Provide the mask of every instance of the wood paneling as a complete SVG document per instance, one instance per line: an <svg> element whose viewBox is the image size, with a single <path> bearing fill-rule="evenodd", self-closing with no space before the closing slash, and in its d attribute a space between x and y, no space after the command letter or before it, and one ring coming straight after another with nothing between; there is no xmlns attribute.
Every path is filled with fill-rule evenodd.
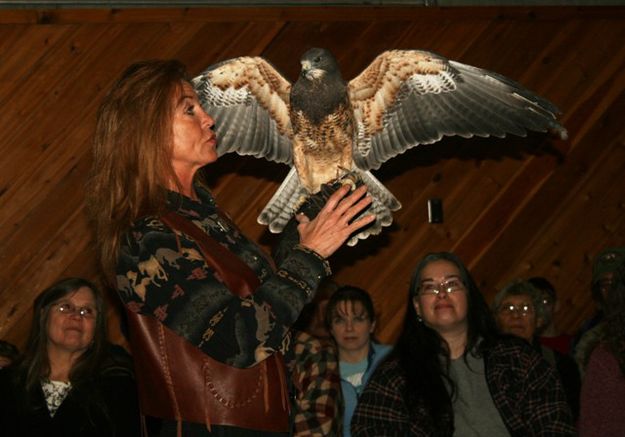
<svg viewBox="0 0 625 437"><path fill-rule="evenodd" d="M415 148L386 163L376 174L403 204L392 226L380 236L340 250L332 259L336 282L359 285L372 293L379 312L379 337L391 342L400 328L411 271L418 259L431 250L454 250L472 270L490 300L498 288L513 278L544 274L556 285L564 305L558 322L570 333L593 311L589 288L592 257L605 246L625 244L625 162L623 113L625 109L625 8L434 8L330 7L326 8L258 8L15 10L0 10L0 264L0 337L22 345L29 327L33 297L60 276L75 275L97 279L93 242L83 208L84 183L90 164L90 142L97 106L111 83L128 64L140 59L173 57L184 61L193 75L214 62L240 55L264 55L292 81L299 72L298 56L311 46L328 47L340 61L345 79L353 78L383 49L416 48L434 51L453 59L505 74L553 101L562 111L561 118L571 134L567 141L554 141L542 135L502 139L445 139L437 144ZM288 171L287 167L233 154L206 168L211 186L221 205L232 215L246 233L268 249L276 238L256 223L256 217ZM443 198L445 223L427 224L426 201L433 196ZM111 337L122 342L115 310L111 310Z"/></svg>

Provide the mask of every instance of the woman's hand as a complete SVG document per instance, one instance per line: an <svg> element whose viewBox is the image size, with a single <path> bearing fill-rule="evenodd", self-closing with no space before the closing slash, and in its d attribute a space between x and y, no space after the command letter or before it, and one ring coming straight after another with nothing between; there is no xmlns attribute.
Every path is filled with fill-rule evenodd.
<svg viewBox="0 0 625 437"><path fill-rule="evenodd" d="M348 195L350 189L349 185L344 185L334 193L330 197L324 206L312 221L304 214L297 214L295 219L299 222L298 229L300 236L300 244L326 258L333 254L338 248L342 246L351 234L375 220L375 215L368 214L350 223L352 219L360 214L372 202L372 198L366 194L367 188L364 184Z"/></svg>

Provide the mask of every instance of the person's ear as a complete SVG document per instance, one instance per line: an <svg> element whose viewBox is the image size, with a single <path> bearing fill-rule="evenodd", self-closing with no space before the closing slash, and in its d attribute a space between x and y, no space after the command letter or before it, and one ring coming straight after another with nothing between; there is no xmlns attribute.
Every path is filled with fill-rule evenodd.
<svg viewBox="0 0 625 437"><path fill-rule="evenodd" d="M376 321L374 320L371 325L369 332L371 334L373 334L375 330L376 325Z"/></svg>

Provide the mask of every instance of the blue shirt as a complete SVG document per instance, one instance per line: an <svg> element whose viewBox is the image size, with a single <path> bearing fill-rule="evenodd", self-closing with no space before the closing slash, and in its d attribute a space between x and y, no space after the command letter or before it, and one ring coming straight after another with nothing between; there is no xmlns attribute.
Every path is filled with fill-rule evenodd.
<svg viewBox="0 0 625 437"><path fill-rule="evenodd" d="M361 383L357 388L344 377L344 373L342 368L344 364L340 362L341 372L341 387L344 400L343 429L343 437L350 437L351 434L350 429L351 420L357 405L359 395L362 391L378 365L386 356L392 350L392 346L371 342L368 357L368 364L361 381Z"/></svg>

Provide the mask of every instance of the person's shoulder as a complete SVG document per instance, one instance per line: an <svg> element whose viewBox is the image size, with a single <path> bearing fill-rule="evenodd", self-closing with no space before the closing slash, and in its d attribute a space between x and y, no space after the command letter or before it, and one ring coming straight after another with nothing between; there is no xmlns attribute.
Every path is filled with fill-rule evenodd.
<svg viewBox="0 0 625 437"><path fill-rule="evenodd" d="M486 350L485 354L489 361L503 361L508 362L516 366L524 366L530 361L541 359L541 354L531 345L523 339L512 335L501 335L494 340Z"/></svg>
<svg viewBox="0 0 625 437"><path fill-rule="evenodd" d="M376 362L381 360L385 358L393 349L392 345L383 344L374 342L372 342L371 345L374 354L374 358Z"/></svg>
<svg viewBox="0 0 625 437"><path fill-rule="evenodd" d="M398 357L393 354L389 354L386 358L379 363L373 375L371 380L375 379L378 383L385 384L401 383L406 379Z"/></svg>
<svg viewBox="0 0 625 437"><path fill-rule="evenodd" d="M0 368L0 379L5 380L9 380L18 379L22 377L23 373L20 367L16 365L11 365L6 367Z"/></svg>
<svg viewBox="0 0 625 437"><path fill-rule="evenodd" d="M25 385L24 374L21 369L15 366L8 366L10 367L0 368L0 398L7 400L13 399L19 393L23 392ZM4 404L4 402L0 402L0 404Z"/></svg>
<svg viewBox="0 0 625 437"><path fill-rule="evenodd" d="M618 369L618 361L605 342L600 342L592 351L590 354L588 368L592 365L600 365L603 367L610 365Z"/></svg>
<svg viewBox="0 0 625 437"><path fill-rule="evenodd" d="M388 353L393 349L392 345L374 342L371 343L373 348L376 353Z"/></svg>

